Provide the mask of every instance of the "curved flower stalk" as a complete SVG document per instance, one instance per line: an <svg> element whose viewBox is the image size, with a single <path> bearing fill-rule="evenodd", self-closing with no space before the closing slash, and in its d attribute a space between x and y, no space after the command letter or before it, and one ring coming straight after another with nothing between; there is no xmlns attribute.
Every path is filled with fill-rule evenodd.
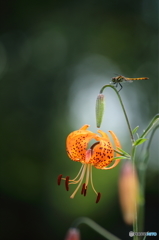
<svg viewBox="0 0 159 240"><path fill-rule="evenodd" d="M130 134L132 143L134 143L135 140L132 132L128 117L123 103L119 93L114 86L110 85L105 85L101 88L100 93L100 95L102 95L105 88L109 87L113 89L116 93L117 95L122 108L126 121ZM96 117L96 119L98 123L98 119ZM100 124L101 126L101 121Z"/></svg>
<svg viewBox="0 0 159 240"><path fill-rule="evenodd" d="M86 129L90 126L89 125L84 125L80 129L69 134L66 141L66 150L68 155L71 160L82 163L80 170L76 177L74 179L70 179L69 176L63 178L61 173L58 177L58 185L60 185L62 179L65 181L65 185L67 192L69 189L69 185L74 184L78 184L75 190L69 198L74 198L74 197L82 184L81 192L82 195L86 196L88 185L90 180L93 191L97 194L96 203L98 203L101 197L101 193L97 192L94 187L93 183L92 174L92 166L98 169L107 170L114 168L120 161L121 155L114 151L121 147L120 143L114 132L109 131L113 139L115 147L115 150L107 134L102 131L103 130L98 130L98 134L92 132ZM88 144L93 139L97 141L88 149ZM108 167L114 159L115 156L115 160L112 166ZM82 186L84 179L85 181Z"/></svg>
<svg viewBox="0 0 159 240"><path fill-rule="evenodd" d="M99 225L95 222L89 218L85 217L81 217L77 219L72 223L72 227L68 230L67 236L68 237L64 239L67 240L81 240L77 237L79 237L79 229L78 229L81 224L85 224L95 231L108 240L122 240L120 239L108 231L104 228ZM71 233L75 233L74 235L72 234L71 236ZM71 237L73 238L68 238Z"/></svg>

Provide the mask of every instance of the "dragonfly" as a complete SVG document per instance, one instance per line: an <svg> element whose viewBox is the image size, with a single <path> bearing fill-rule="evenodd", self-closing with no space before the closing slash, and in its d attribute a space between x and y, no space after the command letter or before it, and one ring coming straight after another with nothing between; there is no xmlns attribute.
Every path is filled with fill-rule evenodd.
<svg viewBox="0 0 159 240"><path fill-rule="evenodd" d="M137 80L145 80L150 79L146 77L136 78L129 78L122 76L116 76L118 77L113 77L112 80L111 84L115 84L116 86L114 87L118 87L119 84L120 88L118 91L118 92L123 88L121 84L123 82L129 82L130 83Z"/></svg>

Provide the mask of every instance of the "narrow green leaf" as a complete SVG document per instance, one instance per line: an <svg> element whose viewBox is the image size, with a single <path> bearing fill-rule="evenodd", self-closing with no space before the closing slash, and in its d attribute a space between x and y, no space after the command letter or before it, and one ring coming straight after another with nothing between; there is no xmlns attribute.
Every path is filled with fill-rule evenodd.
<svg viewBox="0 0 159 240"><path fill-rule="evenodd" d="M139 127L138 125L137 127L135 127L132 131L132 132L134 135L137 131Z"/></svg>
<svg viewBox="0 0 159 240"><path fill-rule="evenodd" d="M123 156L124 156L126 155L121 152L116 150L114 150L114 152L119 154Z"/></svg>
<svg viewBox="0 0 159 240"><path fill-rule="evenodd" d="M129 159L132 157L129 155L123 154L123 153L115 150L114 149L115 153L120 154L120 156L127 157L125 158Z"/></svg>
<svg viewBox="0 0 159 240"><path fill-rule="evenodd" d="M140 138L136 140L133 145L136 146L141 144L148 140L149 139L142 138Z"/></svg>
<svg viewBox="0 0 159 240"><path fill-rule="evenodd" d="M119 157L114 157L112 160L112 161L118 159L129 159L127 157L123 156Z"/></svg>
<svg viewBox="0 0 159 240"><path fill-rule="evenodd" d="M130 157L130 156L127 152L122 149L118 147L116 148L126 156Z"/></svg>
<svg viewBox="0 0 159 240"><path fill-rule="evenodd" d="M147 137L146 136L156 125L157 123L159 126L159 113L157 114L156 114L149 124L145 131L144 132L141 136L141 138Z"/></svg>

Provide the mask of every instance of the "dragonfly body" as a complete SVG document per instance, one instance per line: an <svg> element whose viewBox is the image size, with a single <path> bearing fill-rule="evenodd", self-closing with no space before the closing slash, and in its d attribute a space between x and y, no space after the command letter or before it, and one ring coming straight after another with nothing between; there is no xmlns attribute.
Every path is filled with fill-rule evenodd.
<svg viewBox="0 0 159 240"><path fill-rule="evenodd" d="M124 82L132 82L138 80L145 80L150 79L146 77L136 78L129 78L122 76L116 76L118 77L114 77L113 76L112 81L111 83L116 85L117 88L118 84L119 84L121 88L120 89L118 92L122 89L122 87L121 83Z"/></svg>

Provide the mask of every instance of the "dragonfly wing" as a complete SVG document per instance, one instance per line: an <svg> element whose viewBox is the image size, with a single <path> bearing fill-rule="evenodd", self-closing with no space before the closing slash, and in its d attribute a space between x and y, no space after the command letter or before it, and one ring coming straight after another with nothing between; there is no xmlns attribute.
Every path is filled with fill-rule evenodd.
<svg viewBox="0 0 159 240"><path fill-rule="evenodd" d="M127 83L132 83L133 81L128 78L124 78L124 82Z"/></svg>
<svg viewBox="0 0 159 240"><path fill-rule="evenodd" d="M130 80L127 80L127 82L132 83L134 81Z"/></svg>

